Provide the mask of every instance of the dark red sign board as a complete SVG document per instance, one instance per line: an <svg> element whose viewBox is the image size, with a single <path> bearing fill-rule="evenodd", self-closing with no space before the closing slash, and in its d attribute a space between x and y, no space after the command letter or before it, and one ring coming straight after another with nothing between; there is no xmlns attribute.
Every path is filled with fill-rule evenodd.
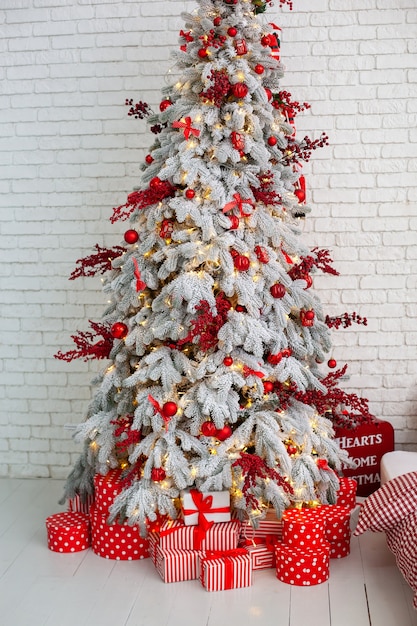
<svg viewBox="0 0 417 626"><path fill-rule="evenodd" d="M392 426L389 422L376 419L373 424L361 425L354 429L340 428L335 428L335 436L341 448L346 450L349 454L350 459L355 463L355 469L343 468L343 476L355 478L358 484L357 493L358 496L365 497L377 490L380 486L380 462L383 454L394 450L394 430Z"/></svg>

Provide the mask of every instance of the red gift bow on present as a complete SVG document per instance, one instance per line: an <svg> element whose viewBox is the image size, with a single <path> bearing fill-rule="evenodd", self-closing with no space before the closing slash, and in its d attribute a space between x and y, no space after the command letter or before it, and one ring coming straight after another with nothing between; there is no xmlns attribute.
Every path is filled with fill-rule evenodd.
<svg viewBox="0 0 417 626"><path fill-rule="evenodd" d="M148 399L151 403L155 409L161 416L165 424L166 429L168 429L168 425L170 421L171 418L169 416L165 416L163 413L162 408L158 402L149 393L148 398Z"/></svg>
<svg viewBox="0 0 417 626"><path fill-rule="evenodd" d="M133 258L133 263L135 268L134 271L134 275L136 279L136 291L138 292L143 290L147 287L146 283L141 280L141 276L137 260L136 258Z"/></svg>
<svg viewBox="0 0 417 626"><path fill-rule="evenodd" d="M197 509L183 509L183 516L192 515L198 512L198 522L197 527L201 530L195 538L198 545L196 549L199 549L201 542L205 537L208 530L215 522L206 520L205 513L228 513L230 510L229 506L213 508L213 496L209 495L205 497L202 493L197 490L190 490L190 494Z"/></svg>
<svg viewBox="0 0 417 626"><path fill-rule="evenodd" d="M236 548L238 549L227 551L206 551L203 557L203 561L209 561L222 559L225 566L225 585L224 590L233 589L233 581L234 567L235 563L232 559L239 556L247 556L247 551L243 548Z"/></svg>
<svg viewBox="0 0 417 626"><path fill-rule="evenodd" d="M243 210L243 204L246 203L254 206L253 200L247 199L242 199L239 193L233 195L234 200L226 204L223 209L223 213L226 213L236 207L239 209L240 215L241 217L245 217L250 216L250 213L245 213Z"/></svg>
<svg viewBox="0 0 417 626"><path fill-rule="evenodd" d="M200 134L200 130L192 127L191 124L192 122L191 117L187 116L183 120L173 122L172 125L173 128L179 128L184 129L184 136L187 141L192 133L197 138Z"/></svg>

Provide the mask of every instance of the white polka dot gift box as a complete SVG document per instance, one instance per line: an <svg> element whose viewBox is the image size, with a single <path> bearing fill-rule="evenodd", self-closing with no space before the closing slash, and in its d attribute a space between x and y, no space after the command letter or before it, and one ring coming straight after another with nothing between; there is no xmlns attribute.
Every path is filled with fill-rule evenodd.
<svg viewBox="0 0 417 626"><path fill-rule="evenodd" d="M51 515L46 520L46 525L48 540L48 548L54 552L65 553L70 553L82 551L90 547L90 524L88 516L86 514L74 512L64 512Z"/></svg>
<svg viewBox="0 0 417 626"><path fill-rule="evenodd" d="M95 507L91 507L90 512L92 539L92 548L94 553L101 557L116 560L137 560L149 557L149 543L147 539L141 537L137 526L130 526L126 524L121 524L117 522L109 525L107 522L107 516L100 513Z"/></svg>
<svg viewBox="0 0 417 626"><path fill-rule="evenodd" d="M95 498L95 507L97 511L104 515L109 515L109 510L117 495L122 491L123 487L121 475L122 471L119 469L114 469L109 471L106 475L97 474L94 476Z"/></svg>
<svg viewBox="0 0 417 626"><path fill-rule="evenodd" d="M296 586L311 586L320 584L326 581L329 577L329 571L330 545L326 542L322 542L322 544L313 548L297 548L293 545L289 546L282 543L276 545L276 575L279 580L288 584Z"/></svg>

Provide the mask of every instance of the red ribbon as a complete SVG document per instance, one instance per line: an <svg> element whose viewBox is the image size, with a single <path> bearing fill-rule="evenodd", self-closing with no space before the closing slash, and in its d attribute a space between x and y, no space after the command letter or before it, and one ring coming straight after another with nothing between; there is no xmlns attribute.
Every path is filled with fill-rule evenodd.
<svg viewBox="0 0 417 626"><path fill-rule="evenodd" d="M225 568L225 581L224 590L233 589L234 575L234 570L235 562L233 559L239 556L245 556L249 553L243 548L236 548L238 549L223 552L219 551L207 551L203 557L203 561L221 560L224 564Z"/></svg>
<svg viewBox="0 0 417 626"><path fill-rule="evenodd" d="M195 509L183 509L183 516L192 515L198 512L198 522L197 527L199 531L195 537L195 541L198 543L196 549L199 549L202 541L205 537L208 530L215 523L212 521L208 521L205 515L207 513L227 513L230 511L229 507L223 507L213 508L213 496L209 495L205 497L202 493L197 490L190 490L190 494L196 507Z"/></svg>
<svg viewBox="0 0 417 626"><path fill-rule="evenodd" d="M180 525L178 526L172 526L163 530L161 530L160 535L161 538L177 532L182 529L187 528L192 528L193 534L193 549L200 550L202 542L205 538L208 527L205 531L201 526L188 526ZM211 522L209 528L214 524L212 523Z"/></svg>
<svg viewBox="0 0 417 626"><path fill-rule="evenodd" d="M260 371L256 371L252 369L245 365L243 368L243 375L246 377L252 375L262 379L263 377L264 379L265 375L264 373Z"/></svg>
<svg viewBox="0 0 417 626"><path fill-rule="evenodd" d="M244 545L249 546L264 545L268 551L273 552L275 551L275 546L278 539L278 535L267 535L264 537L255 537L251 539L246 539Z"/></svg>
<svg viewBox="0 0 417 626"><path fill-rule="evenodd" d="M141 275L139 270L138 263L136 258L133 258L133 263L135 268L134 271L134 275L136 279L136 290L137 292L142 291L146 288L147 285L141 279Z"/></svg>
<svg viewBox="0 0 417 626"><path fill-rule="evenodd" d="M173 122L172 125L173 128L179 128L184 129L184 136L187 141L191 135L195 135L193 136L198 137L201 131L191 126L192 121L190 116L183 118L183 120Z"/></svg>
<svg viewBox="0 0 417 626"><path fill-rule="evenodd" d="M281 245L281 251L287 263L292 265L293 264L293 260L292 259L285 251Z"/></svg>
<svg viewBox="0 0 417 626"><path fill-rule="evenodd" d="M164 415L162 409L162 408L158 402L149 394L148 396L148 400L150 401L154 408L156 412L160 414L165 424L166 428L168 428L168 425L170 421L170 417Z"/></svg>
<svg viewBox="0 0 417 626"><path fill-rule="evenodd" d="M234 200L226 204L223 209L223 213L227 213L236 207L238 208L241 217L245 217L250 216L250 213L245 213L243 210L243 204L249 204L254 207L253 201L249 199L242 199L239 193L233 195Z"/></svg>

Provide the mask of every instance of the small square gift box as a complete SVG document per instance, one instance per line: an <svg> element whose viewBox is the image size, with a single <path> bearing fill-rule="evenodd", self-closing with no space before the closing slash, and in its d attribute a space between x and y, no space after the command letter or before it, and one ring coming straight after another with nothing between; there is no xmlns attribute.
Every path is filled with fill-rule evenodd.
<svg viewBox="0 0 417 626"><path fill-rule="evenodd" d="M169 583L199 579L199 564L200 552L192 550L169 549L163 550L156 545L154 564L157 570L164 582Z"/></svg>
<svg viewBox="0 0 417 626"><path fill-rule="evenodd" d="M96 511L104 515L109 515L109 510L116 497L122 490L122 484L121 477L122 471L119 469L114 469L109 471L106 475L97 474L94 476L95 496L95 507Z"/></svg>
<svg viewBox="0 0 417 626"><path fill-rule="evenodd" d="M321 544L325 538L325 525L320 512L316 509L289 509L284 512L283 517L283 542L285 545L303 548L313 548Z"/></svg>
<svg viewBox="0 0 417 626"><path fill-rule="evenodd" d="M252 582L252 570L251 557L244 548L222 552L207 552L202 555L200 561L200 580L204 588L208 591L216 591L241 588L251 586Z"/></svg>
<svg viewBox="0 0 417 626"><path fill-rule="evenodd" d="M89 515L90 508L94 503L94 495L90 494L86 494L86 495L82 497L77 493L73 498L68 499L68 505L67 510L70 512L78 512L83 513Z"/></svg>
<svg viewBox="0 0 417 626"><path fill-rule="evenodd" d="M248 539L240 546L244 547L251 557L252 567L252 571L271 568L275 567L275 545L279 542L279 537L270 535L270 536L254 538L252 540Z"/></svg>
<svg viewBox="0 0 417 626"><path fill-rule="evenodd" d="M281 519L279 521L274 510L270 509L266 514L266 516L258 521L256 529L249 520L242 522L241 537L242 542L249 540L261 538L266 538L271 536L275 536L280 540L282 537L283 523Z"/></svg>
<svg viewBox="0 0 417 626"><path fill-rule="evenodd" d="M339 489L336 495L337 501L336 503L341 506L346 506L351 509L355 508L356 504L357 481L351 478L342 477L344 478L339 478Z"/></svg>
<svg viewBox="0 0 417 626"><path fill-rule="evenodd" d="M197 526L186 526L182 520L173 520L164 523L158 533L154 533L157 538L158 544L162 549L170 549L174 548L186 550L231 550L237 548L240 532L240 521L234 520L213 524L207 529Z"/></svg>
<svg viewBox="0 0 417 626"><path fill-rule="evenodd" d="M330 558L342 558L350 555L350 535L351 537L350 522L351 511L348 507L336 505L323 505L318 508L320 513L324 520L325 536L330 545Z"/></svg>
<svg viewBox="0 0 417 626"><path fill-rule="evenodd" d="M276 575L279 580L288 584L296 586L311 586L323 583L329 578L329 565L330 545L326 542L322 542L321 544L312 548L298 548L292 545L286 545L282 543L277 544L276 549Z"/></svg>
<svg viewBox="0 0 417 626"><path fill-rule="evenodd" d="M138 527L116 522L112 524L107 524L107 515L103 515L94 508L96 507L91 507L90 513L92 536L92 548L94 553L101 557L114 560L137 560L149 557L149 544L148 539L141 537Z"/></svg>
<svg viewBox="0 0 417 626"><path fill-rule="evenodd" d="M206 525L210 523L227 522L231 520L230 505L230 491L210 492L201 492L192 488L191 490L185 490L181 492L182 512L185 525Z"/></svg>
<svg viewBox="0 0 417 626"><path fill-rule="evenodd" d="M48 548L53 551L63 553L71 553L81 551L90 547L90 524L88 516L82 513L72 512L64 512L49 516L46 520L46 525L48 541Z"/></svg>

